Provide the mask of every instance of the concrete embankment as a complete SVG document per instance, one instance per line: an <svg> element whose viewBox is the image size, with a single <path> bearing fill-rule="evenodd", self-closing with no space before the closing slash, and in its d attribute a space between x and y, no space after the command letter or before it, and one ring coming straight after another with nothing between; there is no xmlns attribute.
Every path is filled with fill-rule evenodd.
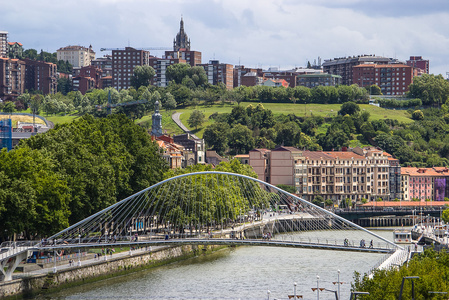
<svg viewBox="0 0 449 300"><path fill-rule="evenodd" d="M150 268L193 257L201 253L205 253L217 250L224 247L212 246L195 246L185 245L160 249L153 251L137 251L131 255L116 257L113 256L107 260L99 260L89 264L57 271L44 274L32 275L28 277L0 283L0 299L20 299L44 293L53 292L66 287L74 286L136 271L142 269Z"/></svg>

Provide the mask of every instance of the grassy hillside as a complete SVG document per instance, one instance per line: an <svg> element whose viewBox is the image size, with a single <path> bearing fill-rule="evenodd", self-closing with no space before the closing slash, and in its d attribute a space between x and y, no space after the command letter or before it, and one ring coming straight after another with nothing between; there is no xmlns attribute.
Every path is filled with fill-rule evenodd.
<svg viewBox="0 0 449 300"><path fill-rule="evenodd" d="M285 104L269 103L264 103L263 106L267 109L271 109L274 115L287 114L294 114L298 116L316 116L329 117L336 116L338 111L340 110L340 104L297 104L289 103ZM390 110L366 104L367 105L359 105L361 109L370 113L370 120L387 119L395 119L401 122L409 123L413 122L405 110ZM197 130L191 128L192 130L197 136L202 137L205 126L206 127L214 121L209 120L209 116L215 112L222 113L229 113L235 105L224 104L226 105L217 105L208 107L202 106L198 106L196 109L201 111L205 114L206 120L202 127ZM177 111L182 113L180 117L181 121L189 128L187 121L191 113L196 108L190 107L183 109L177 109ZM240 105L245 107L250 104L258 105L255 103L242 102ZM320 132L325 132L326 128L321 128Z"/></svg>

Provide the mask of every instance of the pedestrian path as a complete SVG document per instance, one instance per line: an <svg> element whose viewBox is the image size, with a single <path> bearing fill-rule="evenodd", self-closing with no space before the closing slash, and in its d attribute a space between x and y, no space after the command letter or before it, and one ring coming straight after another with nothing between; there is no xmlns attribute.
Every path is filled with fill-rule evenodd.
<svg viewBox="0 0 449 300"><path fill-rule="evenodd" d="M183 114L178 112L173 114L172 115L172 120L185 132L190 134L193 138L198 139L200 139L195 135L181 122L180 117L181 114Z"/></svg>

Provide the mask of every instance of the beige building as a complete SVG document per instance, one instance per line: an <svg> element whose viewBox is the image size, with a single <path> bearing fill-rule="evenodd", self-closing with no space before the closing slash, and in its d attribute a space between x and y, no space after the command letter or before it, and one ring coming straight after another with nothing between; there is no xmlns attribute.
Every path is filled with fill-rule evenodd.
<svg viewBox="0 0 449 300"><path fill-rule="evenodd" d="M316 195L320 195L325 199L330 199L337 203L344 199L360 200L364 198L368 200L374 200L381 198L388 201L389 191L389 170L388 155L384 152L375 148L356 148L349 151L334 151L330 152L310 151L304 151L291 147L279 147L273 150L256 149L249 152L249 163L260 178L274 185L284 184L294 186L298 195L308 200L312 200Z"/></svg>
<svg viewBox="0 0 449 300"><path fill-rule="evenodd" d="M271 150L265 149L256 149L249 151L249 163L253 168L254 172L258 175L258 179L262 180L266 182L270 182L270 166L269 168Z"/></svg>
<svg viewBox="0 0 449 300"><path fill-rule="evenodd" d="M67 46L57 50L57 59L60 60L67 61L75 68L79 68L89 66L95 58L95 53L92 48L92 45L88 48L81 46Z"/></svg>

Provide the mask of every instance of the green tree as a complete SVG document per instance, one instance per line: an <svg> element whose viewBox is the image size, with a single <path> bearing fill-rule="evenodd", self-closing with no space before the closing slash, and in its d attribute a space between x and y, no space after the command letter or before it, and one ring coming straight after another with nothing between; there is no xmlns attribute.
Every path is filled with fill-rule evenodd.
<svg viewBox="0 0 449 300"><path fill-rule="evenodd" d="M142 66L136 66L134 69L132 77L130 79L130 83L136 90L140 88L142 86L149 86L153 77L154 77L155 73L154 69L150 66L144 65Z"/></svg>
<svg viewBox="0 0 449 300"><path fill-rule="evenodd" d="M333 206L333 202L332 199L326 199L325 202L324 201L326 207L332 207Z"/></svg>
<svg viewBox="0 0 449 300"><path fill-rule="evenodd" d="M13 102L9 101L5 103L3 107L3 112L10 114L11 114L16 111L15 106L15 104Z"/></svg>
<svg viewBox="0 0 449 300"><path fill-rule="evenodd" d="M360 107L354 102L350 101L349 102L343 103L339 111L338 112L339 115L343 115L343 116L347 114L349 115L353 115L359 112L360 111Z"/></svg>
<svg viewBox="0 0 449 300"><path fill-rule="evenodd" d="M442 214L442 218L444 222L448 223L449 221L449 208L447 208L443 210Z"/></svg>
<svg viewBox="0 0 449 300"><path fill-rule="evenodd" d="M203 137L208 147L216 151L218 154L223 155L228 147L228 137L230 126L226 123L221 122L217 122L210 125L204 130Z"/></svg>
<svg viewBox="0 0 449 300"><path fill-rule="evenodd" d="M294 187L290 185L280 184L281 185L277 185L277 187L292 194L296 194L296 192L295 187Z"/></svg>
<svg viewBox="0 0 449 300"><path fill-rule="evenodd" d="M177 104L175 98L168 92L165 97L164 107L168 110L172 110L176 108Z"/></svg>
<svg viewBox="0 0 449 300"><path fill-rule="evenodd" d="M204 113L198 110L194 110L189 117L187 121L187 122L190 127L195 127L196 129L203 124L205 118Z"/></svg>
<svg viewBox="0 0 449 300"><path fill-rule="evenodd" d="M424 113L420 110L416 110L414 111L413 111L412 115L412 119L416 120L420 120L424 119Z"/></svg>
<svg viewBox="0 0 449 300"><path fill-rule="evenodd" d="M324 198L320 195L316 195L312 201L312 203L318 206L323 207L324 207Z"/></svg>
<svg viewBox="0 0 449 300"><path fill-rule="evenodd" d="M238 154L247 153L254 148L255 143L255 139L252 135L252 131L245 126L240 124L237 124L230 130L228 138L228 144L231 149L231 154Z"/></svg>

